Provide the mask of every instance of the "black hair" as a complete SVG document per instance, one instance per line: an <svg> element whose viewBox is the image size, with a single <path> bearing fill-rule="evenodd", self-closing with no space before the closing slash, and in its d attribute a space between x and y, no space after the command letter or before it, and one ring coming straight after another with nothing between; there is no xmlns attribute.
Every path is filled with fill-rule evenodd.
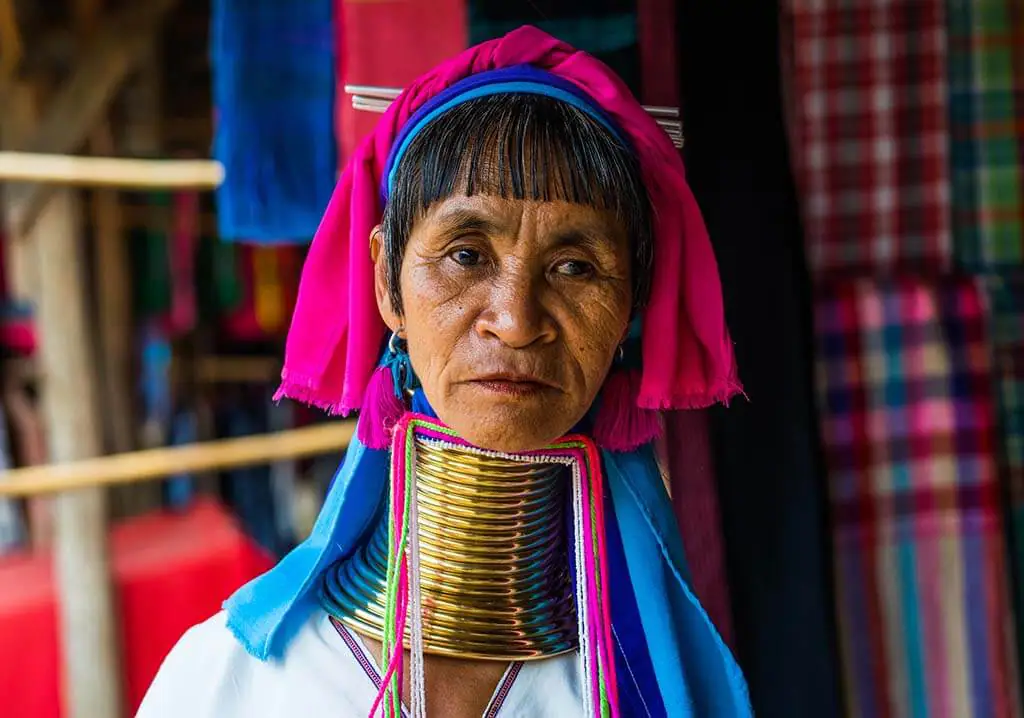
<svg viewBox="0 0 1024 718"><path fill-rule="evenodd" d="M390 299L395 309L401 314L400 274L405 248L415 222L435 203L463 191L467 196L486 193L512 199L546 201L563 200L612 212L632 242L631 272L634 310L642 309L649 297L653 256L652 212L637 156L606 128L584 112L564 102L546 96L499 94L470 100L451 109L429 123L416 135L397 165L394 184L383 214L382 232Z"/></svg>

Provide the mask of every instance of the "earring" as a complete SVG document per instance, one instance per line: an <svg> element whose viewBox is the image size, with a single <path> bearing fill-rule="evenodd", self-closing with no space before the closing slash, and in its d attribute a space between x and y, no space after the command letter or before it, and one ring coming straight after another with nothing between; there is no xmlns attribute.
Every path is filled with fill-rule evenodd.
<svg viewBox="0 0 1024 718"><path fill-rule="evenodd" d="M659 412L639 407L638 400L642 379L639 330L635 330L618 348L614 364L602 387L592 430L594 440L600 447L617 452L631 452L659 437L663 431Z"/></svg>
<svg viewBox="0 0 1024 718"><path fill-rule="evenodd" d="M400 337L401 327L389 337L386 357L373 374L366 389L357 427L358 438L369 449L385 449L389 447L394 427L408 410L405 401L407 396L417 385L405 341Z"/></svg>

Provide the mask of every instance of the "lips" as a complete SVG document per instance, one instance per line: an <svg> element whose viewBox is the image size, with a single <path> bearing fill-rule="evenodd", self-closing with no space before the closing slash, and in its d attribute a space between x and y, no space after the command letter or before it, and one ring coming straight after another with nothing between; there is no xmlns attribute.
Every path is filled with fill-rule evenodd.
<svg viewBox="0 0 1024 718"><path fill-rule="evenodd" d="M523 397L552 391L559 389L553 382L535 375L504 372L495 372L476 377L467 382L477 387L493 393L509 396L518 396Z"/></svg>

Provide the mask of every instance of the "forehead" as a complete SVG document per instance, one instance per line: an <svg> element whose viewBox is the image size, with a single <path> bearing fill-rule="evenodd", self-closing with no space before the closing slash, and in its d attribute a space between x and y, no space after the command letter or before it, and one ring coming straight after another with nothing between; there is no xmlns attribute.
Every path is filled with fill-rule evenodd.
<svg viewBox="0 0 1024 718"><path fill-rule="evenodd" d="M559 200L516 199L489 194L469 195L457 195L440 200L432 205L413 227L413 235L455 234L470 231L494 235L517 235L525 232L538 236L559 236L578 234L593 240L604 240L618 245L626 236L625 227L612 211L590 205Z"/></svg>

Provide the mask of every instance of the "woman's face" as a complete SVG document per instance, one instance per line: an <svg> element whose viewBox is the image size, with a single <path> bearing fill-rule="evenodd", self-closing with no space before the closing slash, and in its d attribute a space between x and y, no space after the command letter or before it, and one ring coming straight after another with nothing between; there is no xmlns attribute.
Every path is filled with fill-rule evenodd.
<svg viewBox="0 0 1024 718"><path fill-rule="evenodd" d="M632 299L629 237L612 215L590 207L560 201L546 202L512 200L485 195L456 196L435 204L415 225L408 242L401 270L402 316L394 312L387 297L387 279L376 233L373 239L378 303L386 322L407 340L412 366L437 416L465 439L479 447L510 452L537 449L564 435L583 417L595 398L628 327Z"/></svg>

